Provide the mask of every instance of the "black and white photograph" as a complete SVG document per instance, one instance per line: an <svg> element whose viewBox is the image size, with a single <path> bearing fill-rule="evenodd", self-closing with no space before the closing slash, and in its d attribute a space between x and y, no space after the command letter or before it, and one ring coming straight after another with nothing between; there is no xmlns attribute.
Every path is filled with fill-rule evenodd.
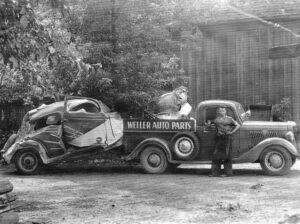
<svg viewBox="0 0 300 224"><path fill-rule="evenodd" d="M0 224L296 224L300 222L300 0L0 0Z"/></svg>

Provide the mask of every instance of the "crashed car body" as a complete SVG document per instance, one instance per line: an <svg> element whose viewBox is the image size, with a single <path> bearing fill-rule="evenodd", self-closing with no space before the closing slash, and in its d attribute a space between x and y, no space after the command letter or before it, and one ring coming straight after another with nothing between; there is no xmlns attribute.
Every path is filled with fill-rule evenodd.
<svg viewBox="0 0 300 224"><path fill-rule="evenodd" d="M117 112L111 112L109 108L101 102L90 98L72 97L67 97L65 101L57 102L47 105L43 105L36 109L29 111L24 117L20 128L17 134L11 136L1 151L2 157L7 164L14 163L18 171L25 174L30 174L35 172L39 165L59 162L74 155L82 154L100 149L107 150L118 146L122 144L123 128L123 120Z"/></svg>

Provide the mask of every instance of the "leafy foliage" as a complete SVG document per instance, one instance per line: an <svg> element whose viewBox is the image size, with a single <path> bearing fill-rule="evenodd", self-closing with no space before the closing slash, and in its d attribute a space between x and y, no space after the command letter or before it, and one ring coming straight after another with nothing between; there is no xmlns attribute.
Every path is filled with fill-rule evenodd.
<svg viewBox="0 0 300 224"><path fill-rule="evenodd" d="M138 106L144 109L157 95L181 85L188 85L189 81L181 67L180 54L181 49L187 46L194 48L199 47L202 36L198 28L198 24L212 19L215 14L226 11L226 2L205 0L200 3L196 0L129 0L125 1L109 0L89 0L85 1L73 0L47 0L43 1L31 0L14 1L10 0L0 0L0 45L1 93L0 100L5 101L20 98L26 99L27 104L33 96L40 98L47 96L70 94L88 96L101 99L112 107L132 110ZM229 1L230 4L242 6L249 1Z"/></svg>
<svg viewBox="0 0 300 224"><path fill-rule="evenodd" d="M0 15L2 18L0 21L0 59L1 81L0 85L1 101L10 101L21 98L24 98L35 93L36 83L38 83L39 79L35 74L40 73L36 70L43 65L36 65L37 61L44 58L48 51L47 45L50 40L49 37L42 26L37 23L32 9L25 0L16 2L7 0L0 0Z"/></svg>
<svg viewBox="0 0 300 224"><path fill-rule="evenodd" d="M275 104L272 109L272 114L274 122L275 121L287 121L291 120L292 116L291 115L291 102L290 98L283 98L279 104Z"/></svg>
<svg viewBox="0 0 300 224"><path fill-rule="evenodd" d="M24 0L16 2L11 0L0 0L2 18L0 35L1 63L1 101L23 98L28 104L33 96L40 98L57 94L66 94L83 95L101 99L109 105L118 109L125 109L134 110L137 106L144 109L157 95L183 84L187 85L189 80L185 77L180 65L179 52L183 45L181 34L186 24L173 20L179 15L178 1L134 0L123 1L107 0L98 1L94 0L83 1L53 0L44 1ZM185 37L192 33L185 32Z"/></svg>

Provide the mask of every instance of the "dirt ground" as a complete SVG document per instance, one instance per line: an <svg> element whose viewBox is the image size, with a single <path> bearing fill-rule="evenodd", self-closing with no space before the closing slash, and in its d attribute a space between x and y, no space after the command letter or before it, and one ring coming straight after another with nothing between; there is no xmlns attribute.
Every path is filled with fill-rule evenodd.
<svg viewBox="0 0 300 224"><path fill-rule="evenodd" d="M23 206L18 210L20 219L23 223L83 224L88 223L212 223L300 223L300 161L297 161L289 174L281 177L272 177L263 175L259 165L255 164L234 165L235 177L208 177L209 171L209 165L188 165L180 166L174 173L159 175L148 175L143 173L139 167L101 167L92 165L83 167L73 164L67 166L45 171L38 175L32 176L21 176L16 174L13 167L0 167L0 178L10 180L14 186L14 191L18 196L18 200Z"/></svg>

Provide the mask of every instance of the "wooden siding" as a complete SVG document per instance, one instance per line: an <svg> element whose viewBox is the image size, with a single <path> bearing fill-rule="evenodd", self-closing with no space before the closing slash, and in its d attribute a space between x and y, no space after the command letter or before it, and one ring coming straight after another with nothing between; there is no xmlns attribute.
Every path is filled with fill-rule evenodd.
<svg viewBox="0 0 300 224"><path fill-rule="evenodd" d="M280 29L256 23L252 21L250 25L229 26L210 26L202 29L203 37L201 50L188 49L183 55L185 61L184 68L190 76L190 95L192 105L194 106L201 101L209 99L227 99L239 101L245 106L256 104L265 104L269 105L279 103L285 97L290 97L292 104L292 115L294 120L300 122L300 116L299 112L300 104L300 80L299 76L300 62L300 57L296 58L289 58L269 59L269 49L276 46L300 43L300 38L296 38L290 33ZM280 23L288 28L300 27L300 20L295 21ZM300 33L300 29L292 29L295 31Z"/></svg>
<svg viewBox="0 0 300 224"><path fill-rule="evenodd" d="M5 105L5 106L0 107L1 116L0 123L0 129L3 130L13 130L17 131L19 128L22 122L24 116L30 109L30 107L22 106Z"/></svg>

